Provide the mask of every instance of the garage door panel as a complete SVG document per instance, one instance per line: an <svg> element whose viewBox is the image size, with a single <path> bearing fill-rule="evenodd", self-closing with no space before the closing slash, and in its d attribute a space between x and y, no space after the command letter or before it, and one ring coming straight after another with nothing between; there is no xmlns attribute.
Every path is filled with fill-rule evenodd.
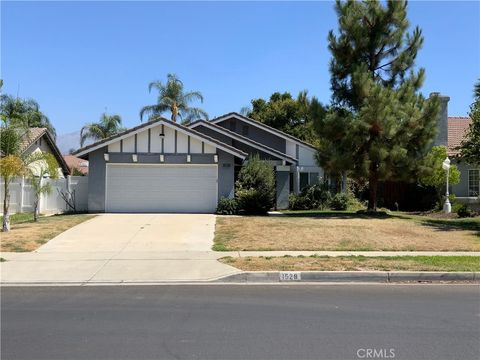
<svg viewBox="0 0 480 360"><path fill-rule="evenodd" d="M116 165L110 164L107 168L106 211L111 212L214 212L217 204L217 177L218 171L217 166L189 165L180 166L176 165L160 165L156 166L136 165Z"/></svg>

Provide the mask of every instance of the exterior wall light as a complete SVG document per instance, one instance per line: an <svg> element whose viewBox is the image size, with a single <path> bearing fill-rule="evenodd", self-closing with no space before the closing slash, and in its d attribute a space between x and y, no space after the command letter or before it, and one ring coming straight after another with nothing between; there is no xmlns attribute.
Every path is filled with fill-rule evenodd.
<svg viewBox="0 0 480 360"><path fill-rule="evenodd" d="M133 162L137 162L138 160L138 155L136 154L132 154L132 160Z"/></svg>
<svg viewBox="0 0 480 360"><path fill-rule="evenodd" d="M191 161L191 156L189 153L187 156L187 163L190 163Z"/></svg>
<svg viewBox="0 0 480 360"><path fill-rule="evenodd" d="M107 163L109 160L109 154L108 153L104 153L104 159Z"/></svg>
<svg viewBox="0 0 480 360"><path fill-rule="evenodd" d="M164 160L164 156L162 153L160 156L160 162L162 162L163 164Z"/></svg>
<svg viewBox="0 0 480 360"><path fill-rule="evenodd" d="M218 163L218 156L216 153L214 156L214 163Z"/></svg>

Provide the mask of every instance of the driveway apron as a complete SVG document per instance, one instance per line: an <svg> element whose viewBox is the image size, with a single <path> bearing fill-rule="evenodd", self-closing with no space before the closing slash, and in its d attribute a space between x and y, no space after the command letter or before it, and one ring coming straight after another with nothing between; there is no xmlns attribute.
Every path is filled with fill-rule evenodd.
<svg viewBox="0 0 480 360"><path fill-rule="evenodd" d="M215 226L215 215L209 214L103 214L70 229L59 235L32 253L17 254L7 261L1 264L1 283L120 283L137 282L141 283L179 281L206 281L240 272L239 270L217 261L218 255L211 251Z"/></svg>

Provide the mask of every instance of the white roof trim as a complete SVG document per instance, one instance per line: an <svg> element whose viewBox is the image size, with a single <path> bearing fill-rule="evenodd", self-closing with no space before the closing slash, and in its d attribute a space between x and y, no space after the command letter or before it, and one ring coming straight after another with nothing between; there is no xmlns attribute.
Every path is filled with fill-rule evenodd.
<svg viewBox="0 0 480 360"><path fill-rule="evenodd" d="M298 162L298 159L284 154L286 156L282 156L280 151L276 150L277 152L269 150L268 146L263 147L258 143L248 138L246 138L235 133L233 134L226 129L224 129L228 131L224 131L222 127L217 125L216 126L207 121L199 121L199 122L192 124L191 128L195 128L202 125L208 127L208 128L230 137L236 140L244 143L257 149L269 154L288 161L291 162L293 161Z"/></svg>
<svg viewBox="0 0 480 360"><path fill-rule="evenodd" d="M267 125L262 126L263 124L259 126L259 122L248 118L240 116L236 113L232 113L215 118L211 122L215 124L217 123L233 117L241 121L243 121L258 128L266 131L270 133L278 136L284 139L292 142L301 146L312 149L315 149L313 145L306 144L306 143L299 140L295 140L293 136L291 137L284 135L282 131L276 129L272 129Z"/></svg>
<svg viewBox="0 0 480 360"><path fill-rule="evenodd" d="M233 151L227 147L223 146L215 141L212 141L206 138L206 135L198 135L188 131L184 129L180 126L173 126L168 122L161 119L150 124L133 131L129 131L123 135L104 142L100 142L98 145L88 148L83 151L76 153L75 156L80 157L98 149L105 147L115 142L122 140L131 136L160 125L164 125L179 131L187 135L197 139L210 145L216 148L218 148L226 152L234 155L244 160L247 157L244 152L240 151Z"/></svg>

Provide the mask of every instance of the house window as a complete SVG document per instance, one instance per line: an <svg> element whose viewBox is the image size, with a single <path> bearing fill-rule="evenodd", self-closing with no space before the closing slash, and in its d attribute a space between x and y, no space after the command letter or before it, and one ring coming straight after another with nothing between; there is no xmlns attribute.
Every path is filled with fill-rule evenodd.
<svg viewBox="0 0 480 360"><path fill-rule="evenodd" d="M247 126L243 126L242 131L242 135L244 136L248 136L249 131L249 127Z"/></svg>
<svg viewBox="0 0 480 360"><path fill-rule="evenodd" d="M300 192L304 188L309 185L309 173L307 172L303 172L301 173L300 174L300 188L299 186Z"/></svg>
<svg viewBox="0 0 480 360"><path fill-rule="evenodd" d="M478 196L480 193L480 170L478 169L468 170L468 182L469 196L474 197Z"/></svg>
<svg viewBox="0 0 480 360"><path fill-rule="evenodd" d="M309 183L310 185L319 184L319 173L313 172L311 173L310 174L310 181Z"/></svg>

